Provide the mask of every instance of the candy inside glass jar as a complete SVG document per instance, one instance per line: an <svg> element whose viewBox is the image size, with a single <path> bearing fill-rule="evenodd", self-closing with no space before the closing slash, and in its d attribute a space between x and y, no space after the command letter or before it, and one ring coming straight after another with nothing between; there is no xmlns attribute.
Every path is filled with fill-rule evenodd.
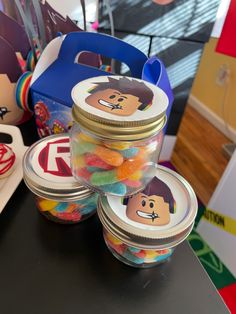
<svg viewBox="0 0 236 314"><path fill-rule="evenodd" d="M157 87L141 80L118 76L93 78L79 83L72 89L72 97L75 103L72 110L75 123L72 128L71 137L72 171L75 178L83 184L94 190L102 193L122 196L136 193L143 188L151 179L155 170L152 165L158 161L163 139L162 129L166 121L165 111L168 105L168 99L165 93Z"/></svg>
<svg viewBox="0 0 236 314"><path fill-rule="evenodd" d="M174 249L170 248L160 250L150 249L145 249L139 248L132 246L126 244L114 236L110 233L104 228L103 233L104 239L107 246L111 253L124 263L134 267L148 267L155 266L164 262L168 260L172 254Z"/></svg>
<svg viewBox="0 0 236 314"><path fill-rule="evenodd" d="M50 220L60 223L76 223L84 220L88 218L96 212L97 204L98 194L94 193L91 195L82 199L75 201L64 202L53 200L48 199L37 196L35 198L37 207L42 214Z"/></svg>
<svg viewBox="0 0 236 314"><path fill-rule="evenodd" d="M72 160L73 174L76 179L84 184L97 191L107 194L112 194L121 196L130 195L140 190L150 181L153 176L153 165L159 157L162 141L162 131L151 138L145 140L128 142L129 141L115 141L98 139L98 138L81 129L76 123L72 130Z"/></svg>
<svg viewBox="0 0 236 314"><path fill-rule="evenodd" d="M69 224L80 222L88 218L96 212L98 195L86 187L76 182L72 175L70 165L70 154L69 135L54 135L39 141L29 148L26 153L23 160L24 180L26 184L35 196L36 205L42 215L55 222Z"/></svg>
<svg viewBox="0 0 236 314"><path fill-rule="evenodd" d="M156 166L156 174L144 190L130 197L103 196L99 198L98 205L98 215L103 226L103 234L106 245L113 255L121 261L131 266L145 268L154 266L169 260L175 248L188 236L192 229L197 211L197 200L194 192L186 180L174 172L164 167Z"/></svg>

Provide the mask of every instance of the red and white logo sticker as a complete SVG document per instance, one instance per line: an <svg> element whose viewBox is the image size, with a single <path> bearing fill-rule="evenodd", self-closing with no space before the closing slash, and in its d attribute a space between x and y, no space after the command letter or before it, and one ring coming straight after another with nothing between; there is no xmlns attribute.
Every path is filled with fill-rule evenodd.
<svg viewBox="0 0 236 314"><path fill-rule="evenodd" d="M69 139L65 138L67 139L62 139L52 142L48 142L47 144L41 151L38 158L39 164L44 171L45 173L49 173L57 176L66 177L72 176L70 165L70 152Z"/></svg>
<svg viewBox="0 0 236 314"><path fill-rule="evenodd" d="M43 142L42 143L41 149L37 150L33 158L32 162L34 170L39 176L50 181L59 182L67 182L74 181L71 170L70 163L70 152L69 137L63 137L53 141Z"/></svg>

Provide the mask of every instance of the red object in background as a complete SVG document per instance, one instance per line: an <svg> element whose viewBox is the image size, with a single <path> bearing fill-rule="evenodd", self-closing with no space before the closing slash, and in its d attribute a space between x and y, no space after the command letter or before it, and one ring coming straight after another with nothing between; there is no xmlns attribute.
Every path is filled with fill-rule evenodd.
<svg viewBox="0 0 236 314"><path fill-rule="evenodd" d="M235 283L218 290L221 296L224 300L224 301L228 307L231 313L234 314L236 313L236 283Z"/></svg>
<svg viewBox="0 0 236 314"><path fill-rule="evenodd" d="M175 0L153 0L154 3L161 5L165 5L169 4Z"/></svg>
<svg viewBox="0 0 236 314"><path fill-rule="evenodd" d="M231 1L226 17L222 31L221 35L218 41L217 47L216 48L216 52L222 53L233 57L236 57L236 38L235 40L236 32L236 0L231 0Z"/></svg>

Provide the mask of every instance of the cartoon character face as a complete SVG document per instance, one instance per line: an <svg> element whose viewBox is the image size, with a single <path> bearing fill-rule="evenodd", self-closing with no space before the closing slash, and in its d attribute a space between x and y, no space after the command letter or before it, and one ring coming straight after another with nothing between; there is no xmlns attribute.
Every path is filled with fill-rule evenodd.
<svg viewBox="0 0 236 314"><path fill-rule="evenodd" d="M15 93L16 83L12 83L9 79L6 74L0 74L0 123L10 124L17 125L22 119L24 115L24 111L19 108L16 103L15 97Z"/></svg>
<svg viewBox="0 0 236 314"><path fill-rule="evenodd" d="M151 181L146 187L143 191L129 198L124 199L123 204L127 205L126 212L127 217L133 221L148 225L158 226L167 225L170 221L171 214L175 213L175 201L173 197L172 193L169 187L162 181L155 176Z"/></svg>
<svg viewBox="0 0 236 314"><path fill-rule="evenodd" d="M90 105L96 108L106 112L121 116L128 116L134 113L138 108L141 104L138 97L135 96L130 94L124 94L118 91L118 90L111 89L107 89L105 90L99 91L91 95L86 98L86 102Z"/></svg>
<svg viewBox="0 0 236 314"><path fill-rule="evenodd" d="M97 82L94 88L87 91L91 94L84 100L87 104L93 107L112 114L120 116L129 116L133 114L138 110L143 110L152 104L153 97L153 93L151 89L145 84L141 81L130 79L123 77L119 79L108 77L108 81L104 82Z"/></svg>
<svg viewBox="0 0 236 314"><path fill-rule="evenodd" d="M128 218L132 220L143 224L159 226L168 224L170 221L170 217L169 204L164 201L163 197L155 195L148 196L142 193L138 193L138 194L134 196L129 200L126 213Z"/></svg>

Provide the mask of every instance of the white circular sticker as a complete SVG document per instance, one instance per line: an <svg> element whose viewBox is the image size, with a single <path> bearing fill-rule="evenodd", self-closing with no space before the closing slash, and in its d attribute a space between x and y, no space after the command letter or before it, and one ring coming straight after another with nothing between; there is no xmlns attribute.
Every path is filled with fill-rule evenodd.
<svg viewBox="0 0 236 314"><path fill-rule="evenodd" d="M154 85L139 79L120 76L102 76L85 80L77 84L72 90L72 96L74 103L85 111L106 119L117 121L138 121L147 120L156 116L158 116L166 111L168 104L168 98L164 91Z"/></svg>
<svg viewBox="0 0 236 314"><path fill-rule="evenodd" d="M32 157L32 167L35 173L42 178L52 182L62 183L66 183L75 182L75 180L72 175L70 163L70 151L69 136L65 137L61 137L57 139L49 140L42 141L37 147L37 149L34 153Z"/></svg>
<svg viewBox="0 0 236 314"><path fill-rule="evenodd" d="M118 217L127 223L140 229L157 230L164 230L172 228L178 224L186 217L188 210L188 196L185 190L183 190L183 184L172 175L165 172L160 171L157 178L156 175L143 191L129 198L123 198L108 196L108 203Z"/></svg>

